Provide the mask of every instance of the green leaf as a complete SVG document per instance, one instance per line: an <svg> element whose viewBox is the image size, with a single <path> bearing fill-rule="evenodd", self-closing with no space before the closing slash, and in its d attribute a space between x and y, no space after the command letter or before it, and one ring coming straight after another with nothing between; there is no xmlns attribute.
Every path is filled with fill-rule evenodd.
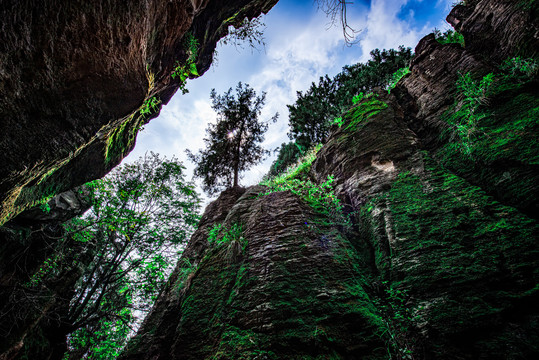
<svg viewBox="0 0 539 360"><path fill-rule="evenodd" d="M190 73L196 76L199 76L196 66L196 64L195 63L191 63L190 66Z"/></svg>

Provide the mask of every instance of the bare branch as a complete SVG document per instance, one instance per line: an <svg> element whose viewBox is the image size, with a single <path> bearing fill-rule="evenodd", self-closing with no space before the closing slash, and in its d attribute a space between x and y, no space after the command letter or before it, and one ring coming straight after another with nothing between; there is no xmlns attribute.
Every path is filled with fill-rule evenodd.
<svg viewBox="0 0 539 360"><path fill-rule="evenodd" d="M347 6L354 3L344 0L315 0L318 5L318 9L322 10L330 20L330 24L331 26L335 25L340 22L346 46L350 46L359 42L357 35L362 31L360 30L356 30L349 25L347 19Z"/></svg>

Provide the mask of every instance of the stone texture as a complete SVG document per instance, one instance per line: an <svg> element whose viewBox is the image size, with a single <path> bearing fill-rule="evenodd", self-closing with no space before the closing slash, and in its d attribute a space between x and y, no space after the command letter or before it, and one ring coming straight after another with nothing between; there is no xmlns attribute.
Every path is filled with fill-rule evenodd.
<svg viewBox="0 0 539 360"><path fill-rule="evenodd" d="M162 293L135 337L130 342L121 359L443 359L534 359L539 357L539 258L537 208L539 177L537 169L536 125L512 131L519 135L507 138L501 151L470 159L448 150L448 140L440 136L449 128L443 117L459 97L455 84L460 73L472 72L476 78L497 70L501 61L510 56L536 54L537 6L534 1L506 1L482 0L455 7L448 19L465 35L466 47L455 44L439 45L431 35L419 41L410 74L389 94L381 91L350 109L318 154L305 178L318 185L334 175L334 192L344 206L341 212L315 210L305 199L287 191L270 193L262 186L229 189L210 204ZM18 259L24 258L29 267L40 265L50 236L58 236L51 220L64 218L63 212L52 209L48 216L24 215L17 220L31 224L3 228L1 282L10 286L25 280L33 269L17 268ZM50 173L50 159L3 181L27 189L16 194L23 205L36 199L29 189L81 181L103 165L103 146L87 147L63 169ZM537 79L498 93L485 110L489 126L497 130L524 117L537 117ZM188 27L204 43L198 65L203 71L211 58L212 48L233 13L216 2L187 3L194 19ZM13 357L33 329L50 329L45 317L35 316L15 329L0 328L10 337L0 356ZM177 88L165 85L174 59L148 57L162 101ZM135 56L136 70L129 79L139 85L140 97L132 106L140 106L148 86L142 60ZM153 40L161 50L172 37L181 43L181 36L157 25ZM246 13L269 9L271 1L233 2ZM6 15L7 23L29 24L36 14L17 11ZM76 274L68 274L52 287L56 293L67 293ZM58 296L48 294L44 306L60 313L65 305ZM118 15L121 4L108 5L97 12L106 19ZM15 65L18 52L2 53L15 77L21 76ZM82 203L69 197L52 201L60 211L66 202L83 209ZM112 124L102 134L97 127L86 135L109 134L116 125ZM11 110L23 107L22 100L15 95ZM36 72L37 83L43 85L42 75L56 72ZM19 81L7 80L1 86L15 86ZM20 236L38 229L27 229L33 224L42 231ZM24 29L12 36L21 41ZM61 2L50 2L50 13ZM97 158L97 169L86 165ZM34 46L30 43L20 51L30 51ZM36 95L29 84L24 91ZM30 140L43 135L29 133ZM49 39L45 33L35 39ZM103 77L91 81L108 81Z"/></svg>
<svg viewBox="0 0 539 360"><path fill-rule="evenodd" d="M87 197L87 192L83 187L57 195L48 202L48 210L39 208L31 209L23 212L0 228L0 336L3 340L0 344L0 360L22 358L20 350L24 348L27 358L62 358L66 346L65 337L69 330L62 328L62 317L67 315L75 284L81 275L79 269L61 272L49 281L38 286L25 286L31 279L32 274L36 274L45 260L55 256L56 241L65 235L61 222L81 214L89 208L90 204ZM70 241L61 256L68 257L77 252L77 242Z"/></svg>
<svg viewBox="0 0 539 360"><path fill-rule="evenodd" d="M458 97L455 84L459 73L472 72L479 77L496 70L501 61L509 56L533 54L535 35L526 30L534 27L535 2L482 0L454 8L450 21L463 31L467 44L465 49L456 44L441 45L430 35L419 42L409 75L389 94L381 92L350 109L343 117L345 124L335 129L316 157L306 178L319 184L334 175L334 192L344 205L343 214L318 213L303 199L287 191L264 195L268 190L260 186L226 192L210 206L158 302L121 359L436 359L530 359L539 357L539 313L537 308L539 273L539 228L535 211L537 200L536 148L517 162L511 152L520 140L508 139L507 149L488 159L478 159L474 168L471 160L445 161L447 140L440 136L449 127L442 118ZM488 121L495 129L536 111L537 92L534 81L500 93L491 104ZM240 223L242 233L228 242L216 243L209 230L222 223L221 235ZM518 175L504 185L498 180L508 169ZM533 128L528 128L520 136L533 144ZM494 49L502 55L490 56Z"/></svg>
<svg viewBox="0 0 539 360"><path fill-rule="evenodd" d="M403 113L394 96L379 95L388 106L353 129L342 127L334 132L318 154L310 173L312 179L321 183L330 173L336 177L335 193L345 203L353 221L347 226L310 208L306 202L287 191L260 196L268 190L260 186L249 188L242 194L235 189L225 193L208 207L200 228L193 237L166 288L136 337L131 341L122 359L254 359L258 357L270 359L370 358L385 359L388 351L396 358L455 359L529 358L539 354L537 321L539 315L533 305L539 297L537 289L539 253L536 241L539 235L538 223L513 209L492 200L483 191L441 167L419 147L420 140L406 125ZM233 242L216 245L208 242L209 228L218 223L226 229L240 223L247 246L242 250Z"/></svg>
<svg viewBox="0 0 539 360"><path fill-rule="evenodd" d="M167 1L160 0L123 2L104 0L90 2L58 0L39 2L5 0L0 7L0 135L1 168L0 173L0 225L23 210L56 194L102 176L120 161L134 146L137 132L141 125L158 115L158 110L150 116L142 117L139 112L145 100L155 96L165 105L179 87L179 78L172 79L170 75L176 64L186 59L185 33L192 33L200 44L197 68L201 75L209 68L217 41L226 34L229 26L268 11L277 0L193 1L189 0Z"/></svg>
<svg viewBox="0 0 539 360"><path fill-rule="evenodd" d="M457 44L439 44L431 34L420 41L415 50L415 56L410 67L412 74L399 83L394 92L404 112L405 120L409 128L417 134L422 148L432 151L432 155L439 159L445 155L439 151L446 141L442 135L451 129L444 117L446 113L452 111L452 105L461 95L457 93L455 84L459 75L470 73L476 79L496 70L505 59L517 56L524 58L537 55L539 36L537 18L538 6L534 2L522 1L471 1L468 6L456 6L447 18L464 35L465 48ZM486 154L482 157L459 157L453 161L445 161L444 165L473 184L479 186L503 203L513 206L537 219L539 215L539 168L536 160L515 150L513 155L509 151L504 156L498 152L494 157ZM490 100L492 112L499 122L519 112L525 116L534 117L537 105L537 80L513 93L509 92ZM515 143L517 147L523 145Z"/></svg>
<svg viewBox="0 0 539 360"><path fill-rule="evenodd" d="M501 61L516 54L526 57L537 57L539 49L539 11L534 0L499 0L481 1L466 1L466 5L456 5L446 19L449 23L464 36L467 50L480 54L490 61Z"/></svg>
<svg viewBox="0 0 539 360"><path fill-rule="evenodd" d="M152 312L143 325L140 336L131 341L122 359L204 359L214 357L223 359L278 358L297 358L304 355L335 356L340 353L357 356L366 356L376 347L380 356L384 353L384 342L375 335L381 325L366 291L376 292L350 264L357 261L354 247L335 225L322 225L326 220L291 193L283 192L260 196L266 189L260 186L247 189L218 221L227 229L234 224L242 224L242 235L247 243L246 248L236 250L236 242L213 245L208 243L206 222L217 208L225 209L231 194L225 193L209 207L203 219L203 225L195 234L179 265ZM205 251L198 251L188 264L194 270L182 278L180 274L192 247L201 242L205 243Z"/></svg>

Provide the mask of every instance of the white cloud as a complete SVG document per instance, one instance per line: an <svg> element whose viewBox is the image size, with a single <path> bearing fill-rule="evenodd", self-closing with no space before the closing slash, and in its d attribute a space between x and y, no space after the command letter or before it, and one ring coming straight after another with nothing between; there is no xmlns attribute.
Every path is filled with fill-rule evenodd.
<svg viewBox="0 0 539 360"><path fill-rule="evenodd" d="M402 8L409 1L403 0L373 0L371 4L371 8L368 15L364 32L361 36L360 46L362 50L362 54L359 61L364 62L370 59L370 51L376 48L381 49L385 49L396 48L400 45L414 47L422 35L424 35L424 29L418 30L411 27L409 23L398 18L398 15Z"/></svg>
<svg viewBox="0 0 539 360"><path fill-rule="evenodd" d="M304 91L321 76L328 74L332 76L339 72L344 65L368 60L372 49L395 48L401 44L413 47L421 37L433 28L427 23L419 29L397 17L408 0L372 0L369 11L357 2L349 13L351 26L363 29L360 43L346 48L340 26L327 28L328 21L322 11L310 16L295 16L286 12L286 4L293 4L293 0L281 0L266 18L267 29L265 34L267 46L265 51L252 53L248 48L240 52L232 46L219 48L219 63L201 78L187 83L191 93L184 96L177 94L163 110L158 119L153 120L139 136L138 145L126 161L132 161L148 149L169 156L175 154L192 171L194 165L187 161L184 149L195 151L203 147L206 124L216 120L209 97L210 88L215 88L220 93L235 85L240 80L247 83L258 92L267 91L266 104L261 119L269 119L277 111L280 115L277 124L271 124L263 146L270 150L288 141L288 110L286 105L295 103L297 91ZM245 174L243 185L255 184L267 171L272 159L268 159ZM454 0L438 0L438 5L448 4ZM411 17L420 17L417 10ZM444 23L441 19L439 27Z"/></svg>

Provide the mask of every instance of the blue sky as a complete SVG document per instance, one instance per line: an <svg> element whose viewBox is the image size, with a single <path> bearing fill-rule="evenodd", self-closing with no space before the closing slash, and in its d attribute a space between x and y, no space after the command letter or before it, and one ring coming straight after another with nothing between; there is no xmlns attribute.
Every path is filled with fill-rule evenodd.
<svg viewBox="0 0 539 360"><path fill-rule="evenodd" d="M436 27L443 30L450 27L445 21L454 0L356 0L348 8L348 19L351 26L361 30L358 43L350 47L345 46L340 26L331 27L324 13L318 10L312 0L282 0L262 19L266 26L264 32L266 47L258 51L246 47L242 49L230 44L226 46L219 44L217 50L217 60L202 77L187 82L189 93L183 96L179 91L162 110L160 116L150 122L138 136L136 147L124 161L132 162L149 150L170 157L174 155L185 163L190 179L194 165L186 159L185 148L195 152L202 148L207 124L216 120L209 96L211 89L215 88L218 94L235 87L239 81L247 83L259 93L263 91L267 92L266 103L261 119L268 119L277 111L280 115L278 122L270 125L263 147L272 150L288 140L288 113L286 105L294 103L297 91L305 91L313 81L326 74L334 76L346 65L368 60L370 51L375 48L384 49L394 48L403 45L414 48L418 41ZM245 174L241 184L246 186L257 183L267 171L274 157L272 156Z"/></svg>

